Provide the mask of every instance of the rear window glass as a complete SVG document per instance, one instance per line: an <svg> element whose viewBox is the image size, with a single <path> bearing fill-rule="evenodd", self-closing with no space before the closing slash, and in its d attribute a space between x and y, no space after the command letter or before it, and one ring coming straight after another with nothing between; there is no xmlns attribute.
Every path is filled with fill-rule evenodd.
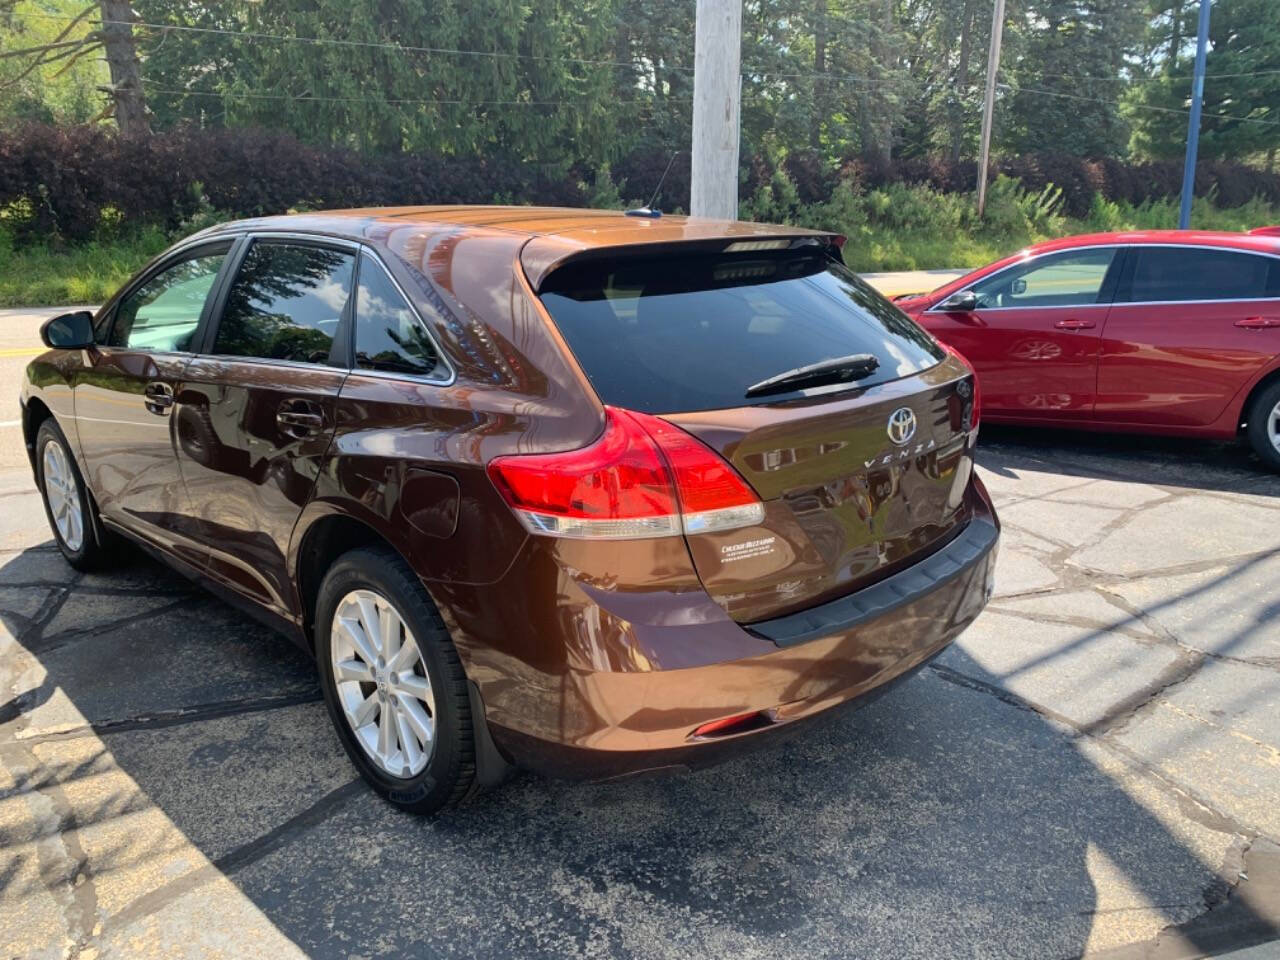
<svg viewBox="0 0 1280 960"><path fill-rule="evenodd" d="M540 296L603 402L647 413L688 412L777 402L802 396L860 388L908 376L935 365L945 354L922 329L841 264L819 254L772 256L720 254L570 264L551 274ZM880 363L873 373L855 382L748 397L748 387L795 368L855 354L872 354Z"/></svg>
<svg viewBox="0 0 1280 960"><path fill-rule="evenodd" d="M1129 300L1139 302L1204 301L1264 298L1280 294L1280 272L1274 268L1280 262L1274 258L1226 250L1151 246L1136 248Z"/></svg>

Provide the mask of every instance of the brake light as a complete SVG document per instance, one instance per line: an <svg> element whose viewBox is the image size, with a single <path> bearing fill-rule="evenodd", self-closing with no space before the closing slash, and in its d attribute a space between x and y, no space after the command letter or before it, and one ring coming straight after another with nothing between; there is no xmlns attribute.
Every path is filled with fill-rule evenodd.
<svg viewBox="0 0 1280 960"><path fill-rule="evenodd" d="M531 533L564 537L622 539L656 537L730 529L760 523L765 513L759 498L726 461L691 435L659 418L607 406L604 434L587 447L561 453L502 456L491 461L487 470L497 489Z"/></svg>
<svg viewBox="0 0 1280 960"><path fill-rule="evenodd" d="M966 357L953 347L948 344L942 344L945 350L964 364L971 374L972 384L972 410L969 427L970 430L976 429L979 425L981 413L981 384L975 367Z"/></svg>

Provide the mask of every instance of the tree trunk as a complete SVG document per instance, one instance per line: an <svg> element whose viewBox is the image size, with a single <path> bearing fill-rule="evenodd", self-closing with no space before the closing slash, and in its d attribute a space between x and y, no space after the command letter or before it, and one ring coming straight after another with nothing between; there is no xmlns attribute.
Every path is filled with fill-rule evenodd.
<svg viewBox="0 0 1280 960"><path fill-rule="evenodd" d="M814 70L815 76L813 92L813 113L811 119L810 141L812 149L817 150L820 146L822 125L825 119L825 83L820 76L826 72L826 55L828 4L827 0L815 0L814 17Z"/></svg>
<svg viewBox="0 0 1280 960"><path fill-rule="evenodd" d="M958 60L951 110L949 144L949 159L954 164L959 160L964 134L965 99L969 82L969 64L972 46L972 23L973 19L972 0L966 0L963 7Z"/></svg>
<svg viewBox="0 0 1280 960"><path fill-rule="evenodd" d="M1166 64L1165 72L1171 75L1177 72L1177 61L1182 41L1181 28L1182 30L1183 6L1182 0L1175 0L1171 10L1171 23L1170 40Z"/></svg>
<svg viewBox="0 0 1280 960"><path fill-rule="evenodd" d="M130 3L125 0L100 0L99 5L103 22L101 33L110 75L110 87L106 88L115 105L115 118L121 134L126 137L144 136L150 133L141 78L141 68L132 27L133 14Z"/></svg>
<svg viewBox="0 0 1280 960"><path fill-rule="evenodd" d="M893 115L891 101L886 92L884 82L888 79L891 54L890 34L893 26L893 0L882 0L883 21L875 43L878 80L882 81L871 99L875 103L879 116L875 124L873 160L881 170L888 170L892 161Z"/></svg>

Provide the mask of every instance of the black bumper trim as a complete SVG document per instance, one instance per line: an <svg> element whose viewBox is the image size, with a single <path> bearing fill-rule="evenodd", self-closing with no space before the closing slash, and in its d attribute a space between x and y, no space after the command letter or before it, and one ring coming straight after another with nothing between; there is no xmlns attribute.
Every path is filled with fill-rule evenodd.
<svg viewBox="0 0 1280 960"><path fill-rule="evenodd" d="M827 603L778 618L746 625L746 629L783 647L791 646L847 630L917 600L971 569L994 547L998 539L998 529L990 516L976 514L962 533L941 549L919 562L875 584Z"/></svg>

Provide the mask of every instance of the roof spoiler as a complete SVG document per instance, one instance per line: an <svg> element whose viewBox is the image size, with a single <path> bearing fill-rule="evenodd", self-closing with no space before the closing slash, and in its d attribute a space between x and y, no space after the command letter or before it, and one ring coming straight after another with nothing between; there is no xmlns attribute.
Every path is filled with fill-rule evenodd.
<svg viewBox="0 0 1280 960"><path fill-rule="evenodd" d="M673 223L669 231L658 229L646 232L647 236L633 237L618 242L587 246L558 234L534 236L521 248L520 261L530 285L537 293L551 273L570 262L598 259L613 260L629 256L668 255L685 251L743 253L768 249L802 248L807 246L828 247L838 254L846 238L840 235L803 229L773 228L755 228L750 224L726 224L718 221ZM663 220L651 221L655 226L663 224Z"/></svg>
<svg viewBox="0 0 1280 960"><path fill-rule="evenodd" d="M1247 231L1247 235L1263 236L1280 237L1280 225L1272 225L1268 226L1263 226L1254 228Z"/></svg>

